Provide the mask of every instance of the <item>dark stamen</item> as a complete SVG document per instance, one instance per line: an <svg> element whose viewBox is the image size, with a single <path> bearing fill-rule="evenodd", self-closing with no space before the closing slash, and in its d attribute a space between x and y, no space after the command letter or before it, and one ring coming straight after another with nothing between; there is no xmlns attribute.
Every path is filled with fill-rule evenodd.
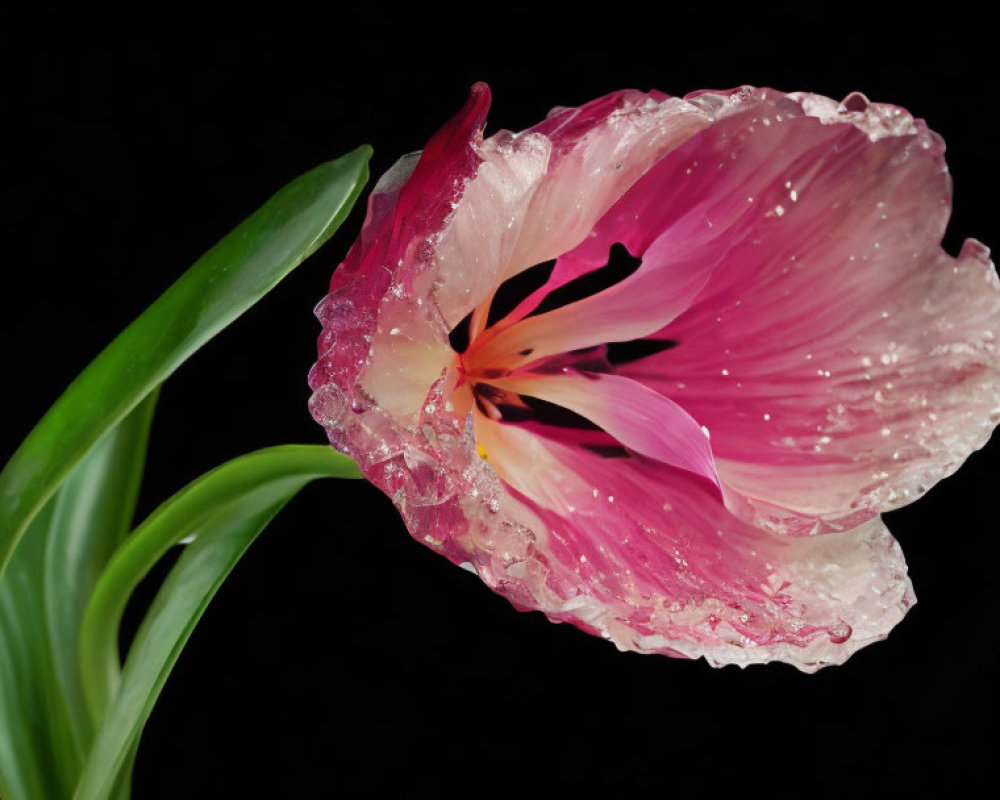
<svg viewBox="0 0 1000 800"><path fill-rule="evenodd" d="M623 245L615 243L610 249L608 262L606 266L581 276L548 294L531 315L535 315L548 312L598 293L622 281L634 273L641 264L641 260L630 255Z"/></svg>
<svg viewBox="0 0 1000 800"><path fill-rule="evenodd" d="M450 344L453 350L458 353L464 353L469 345L469 337L472 314L471 311L449 334L449 338Z"/></svg>
<svg viewBox="0 0 1000 800"><path fill-rule="evenodd" d="M523 401L533 413L532 419L540 423L557 427L565 427L579 429L599 430L599 426L582 416L561 406L536 398L528 396L521 396Z"/></svg>
<svg viewBox="0 0 1000 800"><path fill-rule="evenodd" d="M524 299L547 282L555 265L555 260L550 260L533 266L506 281L498 288L492 302L487 322L487 327L491 326L504 318Z"/></svg>
<svg viewBox="0 0 1000 800"><path fill-rule="evenodd" d="M640 339L626 342L613 342L608 344L606 355L609 362L614 365L626 363L657 354L678 346L679 342L671 340Z"/></svg>
<svg viewBox="0 0 1000 800"><path fill-rule="evenodd" d="M599 445L583 444L582 447L594 453L602 458L621 458L630 457L630 453L622 446L618 445Z"/></svg>

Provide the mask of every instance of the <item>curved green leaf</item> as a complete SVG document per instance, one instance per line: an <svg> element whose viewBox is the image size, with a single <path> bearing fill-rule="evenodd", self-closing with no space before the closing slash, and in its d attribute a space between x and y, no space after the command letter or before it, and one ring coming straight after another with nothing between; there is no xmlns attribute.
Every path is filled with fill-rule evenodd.
<svg viewBox="0 0 1000 800"><path fill-rule="evenodd" d="M66 718L67 731L72 741L72 751L62 757L69 760L66 770L76 778L92 741L93 734L84 703L79 667L79 631L86 607L101 571L130 528L142 478L149 432L158 393L155 389L124 419L105 434L78 465L60 487L56 495L46 548L43 579L46 619L54 672Z"/></svg>
<svg viewBox="0 0 1000 800"><path fill-rule="evenodd" d="M123 421L109 430L74 470L30 526L0 584L0 795L5 799L68 797L76 784L93 736L85 709L79 675L77 634L91 591L106 560L128 530L140 482L149 426L157 392L153 392Z"/></svg>
<svg viewBox="0 0 1000 800"><path fill-rule="evenodd" d="M46 800L67 795L66 778L56 758L56 751L71 745L66 739L53 742L52 737L61 735L66 729L58 724L59 709L46 634L43 590L41 577L44 561L44 550L53 504L49 502L33 520L21 546L17 550L0 585L0 700L0 796L5 800ZM57 725L51 725L54 715Z"/></svg>
<svg viewBox="0 0 1000 800"><path fill-rule="evenodd" d="M115 340L79 375L33 430L0 474L0 575L29 522L92 445L178 367L190 355L267 293L281 278L321 245L344 220L366 180L370 149L366 145L335 161L324 164L288 184L203 256Z"/></svg>
<svg viewBox="0 0 1000 800"><path fill-rule="evenodd" d="M85 616L81 637L81 658L88 704L101 724L75 796L79 800L103 800L110 796L173 665L212 597L247 547L283 505L307 483L318 477L361 477L353 461L325 446L284 446L265 449L230 461L200 478L159 507L118 549L99 581ZM170 546L194 534L194 541L188 545L157 595L136 636L119 679L106 655L113 650L123 610L135 586Z"/></svg>

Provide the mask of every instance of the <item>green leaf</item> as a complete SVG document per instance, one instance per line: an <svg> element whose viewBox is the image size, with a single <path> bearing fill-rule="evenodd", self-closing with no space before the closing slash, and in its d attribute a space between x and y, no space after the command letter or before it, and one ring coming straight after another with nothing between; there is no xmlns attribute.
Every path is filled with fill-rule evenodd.
<svg viewBox="0 0 1000 800"><path fill-rule="evenodd" d="M56 749L70 747L69 741L63 740L53 744L52 737L66 730L63 726L51 724L59 709L48 646L42 580L44 550L53 504L49 503L34 519L25 538L11 560L0 586L0 657L0 796L5 800L44 800L67 796L66 778L56 758Z"/></svg>
<svg viewBox="0 0 1000 800"><path fill-rule="evenodd" d="M81 642L81 662L85 669L85 684L92 707L102 722L77 790L75 800L106 800L114 790L116 779L126 764L168 676L191 632L218 588L248 546L272 518L305 484L318 477L360 477L354 462L325 446L285 446L269 448L235 459L201 477L158 508L118 549L101 577L85 616ZM122 612L134 587L170 546L194 534L194 541L188 545L159 591L134 640L119 681L103 658L116 640Z"/></svg>
<svg viewBox="0 0 1000 800"><path fill-rule="evenodd" d="M74 777L78 774L92 741L93 733L84 703L79 667L79 631L86 608L101 571L130 528L142 477L149 432L158 391L154 390L123 420L104 435L57 491L45 555L44 576L45 609L53 667L73 746L70 767Z"/></svg>
<svg viewBox="0 0 1000 800"><path fill-rule="evenodd" d="M128 530L140 484L150 421L157 396L155 391L124 420L106 433L74 470L31 525L0 584L0 793L5 799L70 797L92 740L79 677L77 632L100 570Z"/></svg>
<svg viewBox="0 0 1000 800"><path fill-rule="evenodd" d="M74 466L106 431L118 422L195 351L267 293L276 283L324 242L346 217L367 179L370 148L362 147L334 162L326 163L291 182L211 249L100 354L66 390L28 436L0 474L0 575L32 517L42 508Z"/></svg>

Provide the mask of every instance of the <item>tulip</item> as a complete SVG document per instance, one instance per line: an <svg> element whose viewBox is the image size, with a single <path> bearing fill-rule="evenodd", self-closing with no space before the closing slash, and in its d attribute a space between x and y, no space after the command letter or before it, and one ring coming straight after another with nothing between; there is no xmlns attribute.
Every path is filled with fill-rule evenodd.
<svg viewBox="0 0 1000 800"><path fill-rule="evenodd" d="M478 83L464 108L416 154L405 156L381 178L369 199L367 221L319 306L319 359L310 374L311 409L336 448L354 458L367 478L391 497L413 537L471 571L514 604L608 639L621 649L708 660L713 666L781 660L806 671L843 661L860 647L885 637L915 602L903 555L878 515L914 500L985 443L1000 418L1000 282L984 245L968 239L955 259L939 246L950 211L950 184L942 139L903 109L852 94L840 103L817 95L750 88L670 97L659 92L618 91L577 108L559 108L529 130L482 137L490 90Z"/></svg>

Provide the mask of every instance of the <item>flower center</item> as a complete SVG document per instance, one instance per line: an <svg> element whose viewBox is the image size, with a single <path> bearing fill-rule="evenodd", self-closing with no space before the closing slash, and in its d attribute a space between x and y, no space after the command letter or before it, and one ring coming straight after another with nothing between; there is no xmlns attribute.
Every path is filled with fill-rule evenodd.
<svg viewBox="0 0 1000 800"><path fill-rule="evenodd" d="M584 426L582 418L556 407L547 408L531 398L526 398L502 388L503 378L531 372L552 372L571 368L599 372L612 372L613 365L674 346L674 342L646 342L602 344L569 353L559 352L543 339L536 342L532 335L518 335L519 330L527 330L534 319L599 294L632 275L642 263L619 244L611 246L606 266L569 278L556 274L556 261L541 262L504 282L451 332L451 344L456 353L452 366L450 402L459 416L463 417L474 408L490 419L512 421L543 418L549 424ZM572 315L566 315L566 324L573 325Z"/></svg>

